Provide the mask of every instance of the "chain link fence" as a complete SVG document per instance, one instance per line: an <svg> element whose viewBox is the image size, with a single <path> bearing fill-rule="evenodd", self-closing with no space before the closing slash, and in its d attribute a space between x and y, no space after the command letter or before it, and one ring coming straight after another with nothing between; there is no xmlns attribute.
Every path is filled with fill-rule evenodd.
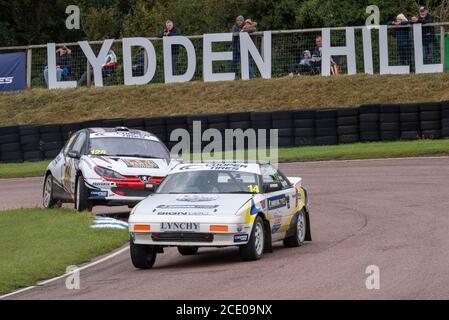
<svg viewBox="0 0 449 320"><path fill-rule="evenodd" d="M272 31L272 78L299 75L306 76L321 75L321 64L314 62L313 56L317 46L317 39L321 34L321 29ZM448 29L449 23L423 25L423 48L425 64L443 63L446 71L449 66L449 37ZM413 26L388 26L389 66L410 65L411 73L415 69L413 37ZM47 45L35 45L33 46L0 48L0 53L17 52L23 51L27 52L27 79L28 87L46 87L45 72L47 61ZM77 43L64 44L70 51L70 66L61 76L61 80L77 81L81 87L91 85L92 74L88 65L88 61L80 47ZM112 48L117 58L117 64L110 68L103 70L103 81L105 86L124 84L122 41L117 39L113 44ZM163 44L160 38L149 38L155 47L157 63L156 72L151 83L164 83ZM196 52L196 71L192 80L203 80L203 36L190 36ZM234 54L234 61L215 61L213 67L214 72L236 72L237 77L241 77L239 54ZM355 40L357 73L364 73L364 59L362 35L362 27L355 27ZM379 32L376 28L371 31L373 63L374 73L379 73L380 69L379 46ZM176 74L183 74L187 69L187 52L181 45L174 61L176 65ZM331 46L346 46L345 28L332 28L331 33ZM333 56L333 73L347 74L347 56ZM147 67L138 58L139 48L134 48L133 52L135 69L134 76L144 72ZM233 51L232 43L214 43L212 51ZM251 37L260 51L263 43L262 33L253 33ZM90 42L91 47L95 54L99 53L103 42ZM250 65L250 73L257 77L261 77L253 61ZM64 46L60 43L57 48Z"/></svg>

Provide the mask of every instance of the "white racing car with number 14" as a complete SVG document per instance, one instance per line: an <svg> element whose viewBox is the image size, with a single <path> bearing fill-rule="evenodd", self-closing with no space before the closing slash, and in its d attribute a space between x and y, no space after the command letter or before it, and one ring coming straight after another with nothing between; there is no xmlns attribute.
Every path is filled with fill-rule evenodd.
<svg viewBox="0 0 449 320"><path fill-rule="evenodd" d="M138 204L131 213L129 220L131 244L131 258L135 268L148 269L154 265L157 253L163 253L164 247L176 246L182 255L192 255L197 253L199 247L215 247L238 246L243 260L247 261L260 259L263 253L272 251L272 242L283 241L286 247L296 247L311 239L310 219L307 204L307 192L301 183L301 178L288 178L270 164L258 163L216 162L178 164L172 169L156 192Z"/></svg>

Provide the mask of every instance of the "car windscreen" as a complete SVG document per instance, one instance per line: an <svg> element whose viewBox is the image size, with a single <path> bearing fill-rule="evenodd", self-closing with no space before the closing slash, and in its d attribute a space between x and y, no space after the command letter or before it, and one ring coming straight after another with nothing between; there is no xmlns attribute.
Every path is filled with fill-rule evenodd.
<svg viewBox="0 0 449 320"><path fill-rule="evenodd" d="M246 193L250 194L259 193L261 189L259 175L247 172L229 171L199 170L201 171L190 171L174 173L166 177L166 178L156 192L160 194L197 194L236 193Z"/></svg>
<svg viewBox="0 0 449 320"><path fill-rule="evenodd" d="M169 152L162 143L153 140L133 138L109 137L103 137L99 138L92 138L90 144L90 155L118 156L123 157L127 156L132 157L153 158L166 159L168 162L170 158Z"/></svg>

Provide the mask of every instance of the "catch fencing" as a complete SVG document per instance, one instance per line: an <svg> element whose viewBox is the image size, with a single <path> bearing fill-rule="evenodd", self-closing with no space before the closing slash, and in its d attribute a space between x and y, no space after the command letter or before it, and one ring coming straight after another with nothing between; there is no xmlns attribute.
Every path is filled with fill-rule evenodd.
<svg viewBox="0 0 449 320"><path fill-rule="evenodd" d="M312 54L316 44L316 38L321 35L322 29L307 29L301 30L272 31L272 78L281 77L293 74L310 75L317 75L321 73L319 68L312 63L311 67L300 64L306 49ZM423 37L424 63L429 64L443 63L445 72L449 67L449 23L423 25ZM389 65L393 66L410 65L412 73L415 63L414 58L413 33L412 26L388 26ZM27 55L27 87L46 87L44 73L47 63L47 45L30 45L32 46L0 48L0 53L25 51ZM66 45L71 51L72 64L68 74L64 75L62 80L80 81L87 74L87 80L81 85L91 85L90 76L91 72L86 58L78 43L67 43ZM123 65L122 40L115 40L112 48L118 59L118 64L109 72L104 73L104 85L118 85L123 84ZM192 80L203 80L203 36L188 36L194 46L196 53L196 71ZM153 44L156 51L157 62L156 73L151 83L164 83L163 44L160 38L148 38ZM362 27L355 27L355 36L357 73L364 73L364 60L362 36ZM372 45L374 73L379 73L380 68L379 49L379 33L378 29L372 29ZM345 28L331 28L331 46L344 46L346 43ZM183 74L187 68L187 56L185 48L181 47L176 57L176 74ZM229 61L214 62L214 72L233 72L233 63ZM347 62L345 56L334 56L333 60L337 63L341 74L347 73ZM232 43L215 43L213 51L232 51ZM251 36L257 47L261 50L263 32L255 32ZM103 41L89 42L94 52L98 54ZM240 64L237 60L237 75L240 76ZM255 77L261 76L254 65ZM135 57L138 53L138 47L132 52Z"/></svg>
<svg viewBox="0 0 449 320"><path fill-rule="evenodd" d="M185 129L192 135L194 121L201 121L202 132L208 129L217 129L222 133L227 129L278 129L278 144L280 148L320 145L329 145L362 142L449 138L449 101L441 102L402 104L387 104L383 105L373 104L350 108L278 111L272 112L242 112L238 113L123 119L96 120L67 124L35 125L0 127L0 162L36 161L46 159L53 159L59 152L72 133L83 128L96 127L117 127L121 126L148 131L156 135L171 149L178 142L170 141L171 133L177 129ZM203 142L203 147L210 142Z"/></svg>

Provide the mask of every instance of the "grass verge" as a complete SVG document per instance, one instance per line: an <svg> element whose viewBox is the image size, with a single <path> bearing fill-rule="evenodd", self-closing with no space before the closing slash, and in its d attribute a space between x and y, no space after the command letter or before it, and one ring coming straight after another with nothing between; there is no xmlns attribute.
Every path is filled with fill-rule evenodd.
<svg viewBox="0 0 449 320"><path fill-rule="evenodd" d="M278 157L280 162L292 162L338 160L369 159L407 157L434 156L438 156L449 155L449 139L443 140L421 140L407 141L385 142L359 143L343 145L327 146L316 146L279 149ZM0 164L0 178L16 178L38 176L43 176L45 169L48 165L48 161L34 163ZM229 158L233 157L233 153L226 153L225 156Z"/></svg>
<svg viewBox="0 0 449 320"><path fill-rule="evenodd" d="M91 229L92 215L88 213L75 214L72 210L59 209L55 210L33 209L19 209L0 212L0 295L19 288L32 285L41 280L48 279L65 273L67 266L78 265L87 262L94 257L105 254L127 242L129 237L127 230Z"/></svg>
<svg viewBox="0 0 449 320"><path fill-rule="evenodd" d="M213 113L248 111L265 111L350 106L354 106L366 103L400 103L438 101L449 100L449 73L442 74L378 75L361 75L347 76L343 75L334 77L308 76L289 78L279 78L267 80L259 79L248 81L234 81L213 83L193 82L178 84L151 84L139 86L118 86L99 88L82 88L61 90L33 89L20 92L0 94L0 126L12 124L25 124L64 123L106 118L125 117L123 118L165 115Z"/></svg>
<svg viewBox="0 0 449 320"><path fill-rule="evenodd" d="M316 161L339 160L373 159L386 158L414 157L429 156L442 156L449 155L449 139L445 140L423 140L407 141L385 142L358 143L327 146L314 146L306 147L284 148L278 150L278 158L279 162L295 162ZM217 156L216 158L211 155L203 155L203 160L218 159L230 159L234 158L238 159L247 158L248 151L245 151L244 156L238 155L234 152L226 152L223 157Z"/></svg>
<svg viewBox="0 0 449 320"><path fill-rule="evenodd" d="M36 177L41 176L43 177L45 171L50 161L41 161L39 162L12 163L4 163L0 164L0 179L15 178Z"/></svg>
<svg viewBox="0 0 449 320"><path fill-rule="evenodd" d="M449 155L449 139L444 140L420 140L408 141L386 142L358 143L353 144L330 146L317 146L302 148L297 148L283 149L279 151L279 162L286 162L316 161L337 160L373 159L386 158L414 157L429 156L445 156Z"/></svg>

